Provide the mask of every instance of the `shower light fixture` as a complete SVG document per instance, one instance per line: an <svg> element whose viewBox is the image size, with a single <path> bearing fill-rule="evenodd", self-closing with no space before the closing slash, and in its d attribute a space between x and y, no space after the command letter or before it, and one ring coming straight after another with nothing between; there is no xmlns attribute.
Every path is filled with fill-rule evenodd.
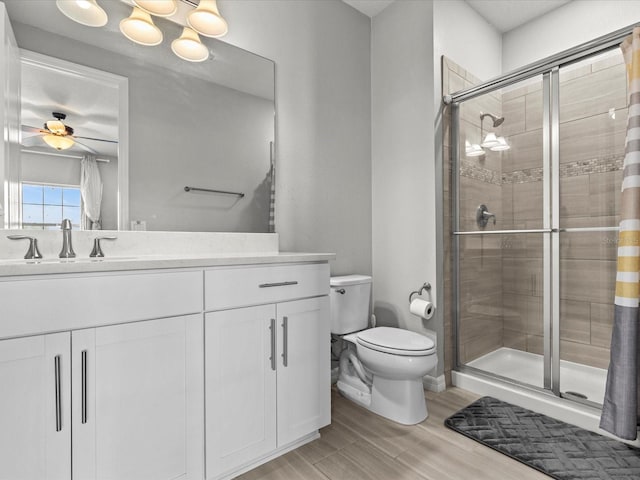
<svg viewBox="0 0 640 480"><path fill-rule="evenodd" d="M201 62L211 57L209 50L200 40L198 34L211 37L220 37L225 35L228 30L227 23L220 14L215 0L200 0L199 4L188 13L186 20L188 27L184 28L182 35L171 43L172 51L179 57L185 60L195 62ZM163 33L153 22L152 16L171 18L178 10L178 1L193 7L195 4L187 0L131 0L133 4L133 9L130 16L120 21L120 29L124 36L136 43L147 46L154 46L163 42ZM98 4L96 0L56 0L57 7L67 17L85 26L98 27L106 25L108 19L107 14Z"/></svg>

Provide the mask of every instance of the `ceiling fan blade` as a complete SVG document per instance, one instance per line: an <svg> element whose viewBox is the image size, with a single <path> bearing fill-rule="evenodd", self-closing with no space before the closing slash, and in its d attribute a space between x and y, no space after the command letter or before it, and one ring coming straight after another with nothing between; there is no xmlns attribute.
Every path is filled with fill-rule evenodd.
<svg viewBox="0 0 640 480"><path fill-rule="evenodd" d="M76 141L75 143L82 149L94 155L98 155L98 152L92 148L80 142Z"/></svg>
<svg viewBox="0 0 640 480"><path fill-rule="evenodd" d="M33 127L25 125L22 125L21 128L23 133L35 133L39 134L40 133L50 133L40 128Z"/></svg>
<svg viewBox="0 0 640 480"><path fill-rule="evenodd" d="M91 137L79 136L73 135L73 138L85 139L86 140L99 141L104 142L117 144L119 142L118 141L103 139L95 138Z"/></svg>
<svg viewBox="0 0 640 480"><path fill-rule="evenodd" d="M22 140L21 145L26 147L37 146L43 146L44 143L42 139L42 135L31 135L33 136L24 137Z"/></svg>

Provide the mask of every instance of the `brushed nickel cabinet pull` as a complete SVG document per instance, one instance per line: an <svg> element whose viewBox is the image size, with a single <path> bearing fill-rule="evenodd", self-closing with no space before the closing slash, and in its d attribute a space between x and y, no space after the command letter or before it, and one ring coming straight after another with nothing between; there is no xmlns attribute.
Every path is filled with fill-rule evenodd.
<svg viewBox="0 0 640 480"><path fill-rule="evenodd" d="M270 322L270 328L269 326L271 337L271 354L270 358L271 364L271 369L275 371L276 369L276 352L275 354L276 346L276 338L275 319L271 319Z"/></svg>
<svg viewBox="0 0 640 480"><path fill-rule="evenodd" d="M281 282L269 283L259 284L259 288L264 288L277 287L284 286L297 285L299 281L284 281L286 282Z"/></svg>
<svg viewBox="0 0 640 480"><path fill-rule="evenodd" d="M81 353L81 398L81 423L86 425L87 421L87 350L83 350Z"/></svg>
<svg viewBox="0 0 640 480"><path fill-rule="evenodd" d="M282 324L283 332L283 351L282 355L283 361L283 366L286 367L288 366L288 317L284 316Z"/></svg>
<svg viewBox="0 0 640 480"><path fill-rule="evenodd" d="M54 358L54 364L55 386L55 405L56 427L56 432L60 432L62 429L62 417L61 394L61 373L60 368L61 356L57 354Z"/></svg>

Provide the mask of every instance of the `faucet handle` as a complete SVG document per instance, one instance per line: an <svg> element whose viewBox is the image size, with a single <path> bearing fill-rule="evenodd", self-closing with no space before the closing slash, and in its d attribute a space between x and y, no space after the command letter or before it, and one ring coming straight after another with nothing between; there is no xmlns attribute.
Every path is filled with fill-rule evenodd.
<svg viewBox="0 0 640 480"><path fill-rule="evenodd" d="M28 249L23 259L39 259L43 258L38 248L37 239L34 237L23 235L8 235L7 238L11 240L17 240L26 239L30 241Z"/></svg>
<svg viewBox="0 0 640 480"><path fill-rule="evenodd" d="M118 238L115 236L105 236L101 237L97 237L94 239L94 243L93 248L89 256L93 258L98 257L103 257L105 256L102 250L100 241L103 240L115 240Z"/></svg>

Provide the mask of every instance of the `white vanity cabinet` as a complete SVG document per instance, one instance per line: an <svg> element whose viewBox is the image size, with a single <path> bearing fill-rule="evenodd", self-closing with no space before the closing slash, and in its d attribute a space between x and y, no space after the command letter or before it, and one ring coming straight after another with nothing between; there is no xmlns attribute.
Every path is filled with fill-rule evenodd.
<svg viewBox="0 0 640 480"><path fill-rule="evenodd" d="M160 273L125 273L87 276L75 275L10 280L0 279L0 293L5 311L14 315L3 317L0 335L37 328L70 329L63 332L0 340L0 480L60 479L167 480L171 479L200 480L204 474L204 433L202 271ZM158 316L158 306L169 302L165 296L171 297L171 311L184 311L185 315L147 320L151 316ZM42 302L25 301L38 287ZM92 301L83 301L82 295L89 292ZM50 315L35 319L46 308ZM87 328L74 327L96 324L111 324Z"/></svg>
<svg viewBox="0 0 640 480"><path fill-rule="evenodd" d="M330 422L330 367L329 268L326 261L284 263L156 269L63 273L63 264L53 274L0 276L0 303L2 310L0 326L0 480L219 480L229 478L318 437L318 430Z"/></svg>
<svg viewBox="0 0 640 480"><path fill-rule="evenodd" d="M322 427L330 423L330 336L328 291L329 271L327 264L257 267L248 272L235 268L210 270L205 272L205 305L226 308L205 314L206 479L230 478L234 474L307 441ZM257 306L241 306L257 300L262 302L277 301ZM242 292L257 292L257 295L242 295Z"/></svg>

